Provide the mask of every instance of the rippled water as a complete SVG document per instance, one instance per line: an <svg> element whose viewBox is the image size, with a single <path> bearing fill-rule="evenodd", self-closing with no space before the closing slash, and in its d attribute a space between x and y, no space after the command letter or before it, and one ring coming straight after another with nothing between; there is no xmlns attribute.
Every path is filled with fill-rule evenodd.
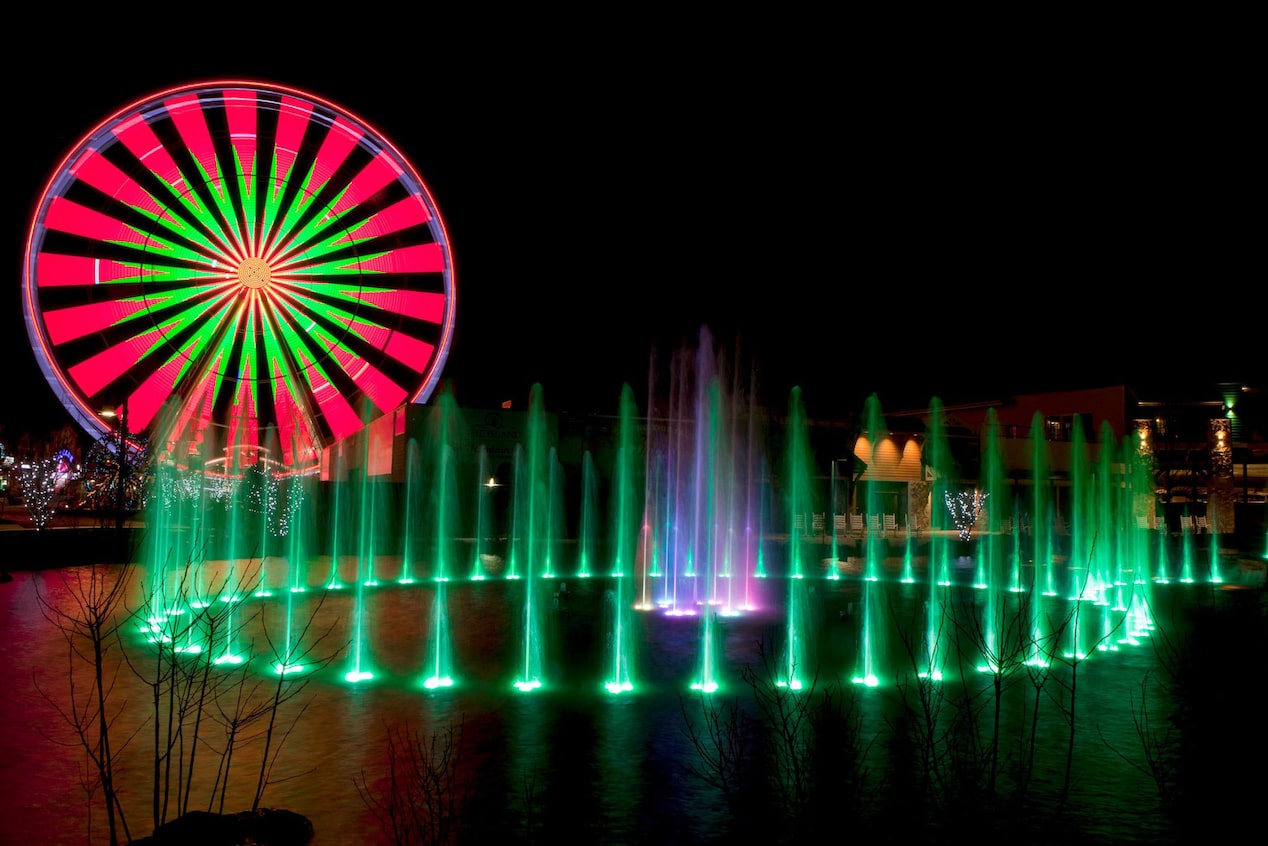
<svg viewBox="0 0 1268 846"><path fill-rule="evenodd" d="M420 687L428 665L428 629L435 586L386 584L363 592L311 590L298 598L291 616L331 635L316 651L355 641L351 627L360 601L365 662L377 675L358 687L342 681L350 657L345 650L325 669L311 674L301 697L307 708L285 740L261 805L289 808L312 819L318 845L373 841L379 825L358 792L358 781L378 790L383 784L387 731L406 726L426 737L462 723L461 775L472 785L465 820L485 838L526 839L528 833L606 843L706 842L731 831L724 798L689 772L699 761L686 734L684 712L700 716L700 701L688 688L700 653L700 619L638 612L635 692L615 697L601 691L607 581L569 579L567 605L558 611L544 598L545 688L525 696L510 687L521 654L522 581L454 582L447 591L457 686L432 692ZM65 642L42 613L36 590L68 610L74 569L14 573L15 581L0 586L0 640L13 665L0 710L5 730L0 739L0 843L85 843L89 803L79 781L84 754L70 745L64 722L40 690L64 704L69 676ZM1153 783L1145 772L1133 715L1143 694L1155 709L1167 708L1156 687L1141 684L1159 666L1155 649L1147 642L1095 654L1078 671L1078 719L1074 731L1072 796L1087 834L1106 840L1165 839L1166 824ZM860 636L858 580L813 582L805 631L820 669L819 684L858 694L865 730L880 737L898 705L898 684L871 689L851 684ZM762 663L757 644L779 639L784 620L779 609L721 621L723 696L752 700L739 671ZM1033 793L1056 793L1065 776L1070 729L1045 693L1040 697ZM134 838L148 832L149 757L143 734L121 753L126 807ZM115 737L146 725L148 688L124 668L111 697L119 711ZM1174 585L1156 592L1156 618L1171 636L1183 637L1186 606L1203 587ZM223 810L249 809L258 771L258 750L249 743L238 756ZM891 621L918 619L929 587L888 583L883 604ZM1015 739L1034 714L1035 688L1023 681L1006 695L1003 737ZM886 640L885 659L895 677L913 680L903 640L895 629ZM287 609L283 598L246 599L263 607L274 626ZM137 639L128 644L129 654L145 655L146 647ZM1060 670L1050 684L1070 684L1069 670ZM210 796L211 785L203 781L194 796ZM99 826L92 842L105 842Z"/></svg>

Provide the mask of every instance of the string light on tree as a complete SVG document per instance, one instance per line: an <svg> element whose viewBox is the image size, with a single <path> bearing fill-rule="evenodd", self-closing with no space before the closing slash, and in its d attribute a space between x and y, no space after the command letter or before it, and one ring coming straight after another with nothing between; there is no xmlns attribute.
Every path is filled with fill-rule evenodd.
<svg viewBox="0 0 1268 846"><path fill-rule="evenodd" d="M144 509L152 486L154 475L148 441L144 435L130 432L122 448L113 435L95 441L85 458L81 475L86 485L88 506L98 510L120 509L126 513ZM126 473L121 473L120 456L126 449ZM122 495L118 494L121 478L123 486Z"/></svg>
<svg viewBox="0 0 1268 846"><path fill-rule="evenodd" d="M285 484L278 483L279 493L285 493L285 507L279 508L274 523L273 533L279 537L286 537L289 533L290 528L297 518L304 502L305 494L302 483L302 478L296 475L285 476Z"/></svg>
<svg viewBox="0 0 1268 846"><path fill-rule="evenodd" d="M202 493L202 475L196 471L178 471L172 474L164 474L160 479L161 491L165 508L172 508L183 502L196 502Z"/></svg>
<svg viewBox="0 0 1268 846"><path fill-rule="evenodd" d="M944 500L953 520L959 531L959 540L966 541L971 540L972 530L979 517L980 513L989 494L976 489L960 491L954 498L949 491L944 492Z"/></svg>
<svg viewBox="0 0 1268 846"><path fill-rule="evenodd" d="M34 526L38 530L43 529L51 520L54 515L54 499L56 492L59 460L55 457L22 466L20 476L25 504Z"/></svg>

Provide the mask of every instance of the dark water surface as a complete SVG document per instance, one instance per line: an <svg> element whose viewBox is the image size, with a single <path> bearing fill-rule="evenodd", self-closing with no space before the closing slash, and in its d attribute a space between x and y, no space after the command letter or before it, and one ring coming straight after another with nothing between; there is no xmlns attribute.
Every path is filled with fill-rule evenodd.
<svg viewBox="0 0 1268 846"><path fill-rule="evenodd" d="M408 728L425 737L462 724L460 775L471 788L463 818L477 841L525 842L545 838L591 843L691 843L743 839L721 794L690 772L700 762L686 731L686 715L702 715L700 699L689 687L701 654L701 618L635 613L634 691L617 697L602 692L604 645L611 636L610 579L568 579L567 603L556 609L548 587L539 591L546 686L526 696L511 689L523 656L523 581L452 582L445 592L458 683L454 688L425 691L434 585L390 583L363 590L311 590L296 597L289 615L331 635L316 651L358 642L375 678L356 687L342 681L352 656L345 648L328 667L312 674L298 701L283 710L295 726L284 741L261 806L292 809L312 819L317 845L386 842L357 785L383 788L389 728ZM1142 701L1161 719L1170 704L1159 684L1158 639L1186 637L1192 621L1187 609L1219 598L1212 585L1156 586L1153 601L1159 632L1141 643L1095 653L1079 666L1073 746L1064 712L1020 676L1004 695L1003 758L1018 760L1017 740L1039 708L1031 796L1058 795L1072 755L1071 808L1088 842L1169 841L1169 820L1147 768L1135 721ZM11 667L0 705L0 843L100 843L106 841L99 795L92 803L92 834L82 775L85 760L52 700L65 708L71 676L65 640L43 615L37 590L65 611L73 608L68 584L83 568L17 572L0 590L0 640ZM897 711L900 689L913 689L914 670L899 623L921 618L930 587L884 582L885 634L876 633L890 681L875 690L853 684L862 629L860 580L848 577L807 583L803 633L819 670L818 684L856 696L865 737L882 739ZM724 689L713 701L752 701L740 670L762 665L760 645L780 641L787 621L777 596L771 610L717 621ZM142 731L118 756L132 837L149 833L150 738ZM111 693L117 742L150 724L149 689L124 666ZM223 811L250 808L261 757L258 739L248 742L234 759ZM208 751L194 793L195 807L208 808L214 764ZM267 606L265 618L272 626L287 615L284 595L244 601ZM874 775L885 770L886 741L872 746ZM1048 684L1068 692L1070 668L1062 667ZM127 652L144 657L148 647L133 638ZM892 831L896 839L920 841L918 831ZM974 591L967 587L955 590L966 608ZM764 589L778 594L787 584L772 580ZM272 572L269 579L285 585L286 575ZM76 665L74 676L82 686L84 666Z"/></svg>

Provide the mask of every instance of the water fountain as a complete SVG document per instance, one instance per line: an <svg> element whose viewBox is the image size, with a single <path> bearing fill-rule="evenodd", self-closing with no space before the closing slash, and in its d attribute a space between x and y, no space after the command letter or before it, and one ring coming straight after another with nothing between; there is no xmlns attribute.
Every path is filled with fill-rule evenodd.
<svg viewBox="0 0 1268 846"><path fill-rule="evenodd" d="M485 561L492 530L492 507L490 503L491 495L498 485L490 473L487 447L481 443L477 448L477 470L475 477L473 541L471 545L472 553L469 571L472 581L482 581L488 577Z"/></svg>
<svg viewBox="0 0 1268 846"><path fill-rule="evenodd" d="M635 552L643 520L637 509L645 502L640 490L643 486L636 469L640 467L637 451L640 446L635 424L635 407L632 389L627 384L621 392L608 549L611 562L608 573L611 577L611 587L605 592L603 610L606 623L606 637L604 687L609 693L624 693L633 689L635 644L634 609L634 578Z"/></svg>
<svg viewBox="0 0 1268 846"><path fill-rule="evenodd" d="M810 589L806 582L808 576L819 577L819 572L807 573L807 562L811 557L806 532L798 527L797 515L804 517L815 510L817 497L813 487L813 457L809 443L809 434L800 389L794 388L790 396L785 451L784 474L787 503L786 510L788 525L787 558L787 594L783 632L782 658L775 682L794 690L801 690L813 675L813 665L807 631L812 613L810 606Z"/></svg>
<svg viewBox="0 0 1268 846"><path fill-rule="evenodd" d="M921 473L904 498L880 473L851 479L847 507L872 515L896 508L906 519L847 544L835 520L817 532L809 515L836 508L839 456L829 465L814 451L802 393L794 389L781 413L757 413L752 389L733 377L710 350L681 357L671 372L672 389L643 411L626 385L605 428L571 443L553 437L541 388L535 385L515 448L500 443L496 470L484 445L473 442L452 396L443 392L408 427L398 479L372 467L367 443L331 451L327 478L253 472L248 453L217 464L195 485L181 468L165 465L158 484L174 498L149 516L148 562L185 558L198 566L154 568L148 575L150 638L217 665L285 677L312 678L358 703L409 702L426 720L472 707L481 715L483 736L508 739L516 766L558 768L546 750L561 711L582 736L599 725L633 724L632 735L669 720L662 701L677 694L725 704L745 669L770 656L770 683L785 697L810 702L820 688L842 683L873 717L914 686L935 699L992 690L1000 700L1015 683L1137 648L1152 637L1152 609L1161 591L1189 587L1166 576L1174 561L1188 560L1194 581L1216 585L1221 561L1192 531L1176 539L1136 523L1156 507L1148 474L1109 430L1089 439L1076 418L1071 432L1069 474L1054 472L1043 445L1007 443L992 411L981 431L980 472L962 481L941 401L932 399L924 431L893 437L875 394L864 403L852 446L860 466L888 468L898 443L921 451ZM336 664L320 666L307 658L314 604L323 600L345 646ZM255 620L265 614L284 624L264 651ZM981 512L956 513L948 505L975 494ZM1019 453L1028 461L1010 469L1008 458Z"/></svg>
<svg viewBox="0 0 1268 846"><path fill-rule="evenodd" d="M928 440L929 447L928 464L933 469L934 481L931 497L932 511L930 549L928 567L929 593L926 603L924 651L928 661L921 676L933 681L942 681L950 659L948 646L952 633L947 631L948 617L947 601L952 583L953 565L953 549L951 516L943 505L951 494L950 484L954 474L941 400L934 398L932 402Z"/></svg>
<svg viewBox="0 0 1268 846"><path fill-rule="evenodd" d="M1008 467L993 410L982 431L981 468L974 485L982 512L959 538L947 507L960 495L941 402L933 397L922 442L929 503L910 502L902 530L864 533L859 571L845 555L835 522L820 535L809 531L809 516L837 499L836 462L831 466L831 491L822 491L800 389L790 392L784 427L770 439L754 401L756 386L729 372L706 330L697 349L675 355L666 391L648 390L667 404L641 411L628 384L620 393L611 449L581 452L577 491L567 491L568 474L547 427L543 387L533 386L509 480L494 481L484 444L471 443L454 396L446 390L434 396L421 435L407 442L400 484L372 471L368 437L357 454L332 449L329 482L281 473L263 450L230 443L197 473L171 462L156 477L166 505L152 512L149 548L152 637L173 617L223 602L231 616L213 645L188 642L182 649L208 648L224 664L246 660L233 616L247 599L285 602L284 654L292 651L291 625L315 587L346 597L347 681L362 684L379 679L374 652L385 572L397 589L417 591L420 688L437 691L462 684L455 665L461 634L475 621L454 615L454 599L485 584L514 598L517 650L512 687L525 692L548 687L561 643L553 634L561 605L578 610L592 593L600 688L618 694L637 690L639 645L653 613L694 626L697 657L687 688L710 693L724 686L727 619L763 615L779 624L763 633L779 651L777 684L799 691L817 671L873 686L892 681L893 591L906 584L921 616L919 675L945 681L957 645L948 624L963 590L972 589L982 635L970 665L995 673L1021 650L1026 661L1045 666L1056 651L1075 660L1148 638L1153 590L1170 582L1173 549L1166 532L1139 531L1137 517L1155 509L1151 483L1130 439L1120 444L1107 428L1092 442L1076 418L1071 432L1069 477L1053 473L1041 417L1032 421L1026 484ZM853 626L848 664L824 667L818 622L827 603L848 592ZM1196 535L1186 529L1178 539L1181 582L1221 582L1218 539L1210 536L1208 562L1200 565ZM878 460L888 433L878 396L871 395L859 416L865 462ZM855 503L869 516L883 511L879 484L863 481ZM1024 645L1004 637L1009 616L1026 616ZM504 513L495 510L497 484L510 485ZM768 445L778 443L778 474L768 474ZM302 670L285 656L275 666L282 673ZM596 588L567 592L568 577ZM922 529L912 519L923 508L930 524Z"/></svg>
<svg viewBox="0 0 1268 846"><path fill-rule="evenodd" d="M999 668L1005 622L1003 618L1006 594L1001 592L1006 583L1005 566L1010 558L1012 535L1004 530L1008 513L1005 505L1008 501L1006 481L1006 467L999 436L999 426L996 414L991 410L988 414L984 435L982 476L981 483L988 499L984 537L980 543L974 587L983 593L982 628L982 662L977 669L986 672L994 672Z"/></svg>
<svg viewBox="0 0 1268 846"><path fill-rule="evenodd" d="M592 452L587 449L582 457L582 479L581 510L578 537L577 576L582 579L592 577L597 555L597 542L600 536L601 524L599 513L600 505L598 487L599 482Z"/></svg>
<svg viewBox="0 0 1268 846"><path fill-rule="evenodd" d="M379 521L386 516L380 502L384 486L383 481L370 476L367 461L362 464L362 473L354 489L358 492L356 509L355 564L351 625L350 667L343 677L351 683L372 680L370 629L372 610L369 606L373 598L371 589L379 585L376 572L375 561L379 539Z"/></svg>
<svg viewBox="0 0 1268 846"><path fill-rule="evenodd" d="M882 682L881 659L885 652L883 640L884 627L882 623L884 603L882 597L883 586L881 580L883 563L882 542L875 531L869 527L864 546L864 564L861 609L861 633L858 663L859 667L853 678L854 683L874 687ZM886 431L878 395L872 394L866 401L864 412L864 431L867 436L868 450L867 461L874 461L877 447ZM864 502L864 514L875 515L879 510L875 486L869 482L865 487Z"/></svg>
<svg viewBox="0 0 1268 846"><path fill-rule="evenodd" d="M535 690L543 685L544 665L540 615L541 610L537 578L545 569L541 560L552 542L549 517L552 498L550 489L549 464L550 448L546 441L544 396L541 384L535 384L530 394L525 446L517 466L512 497L516 504L511 530L514 547L521 550L522 582L523 586L520 622L521 656L518 674L513 686L523 692Z"/></svg>
<svg viewBox="0 0 1268 846"><path fill-rule="evenodd" d="M423 484L420 451L420 447L413 438L406 445L405 463L404 504L402 527L402 550L400 575L397 581L401 584L412 584L416 581L415 574L418 543L416 537L423 512L421 488Z"/></svg>
<svg viewBox="0 0 1268 846"><path fill-rule="evenodd" d="M448 601L448 583L451 578L451 565L463 559L457 552L456 540L461 534L460 484L457 475L456 445L461 442L461 422L456 400L450 391L442 391L435 399L432 411L428 416L421 453L431 458L426 466L420 463L409 465L410 476L406 480L405 522L432 526L430 541L425 546L429 550L430 580L433 585L427 630L426 665L423 686L427 689L450 687L455 683ZM413 583L412 561L414 552L411 534L405 531L402 559L406 563L401 583ZM408 494L414 491L429 491L424 508ZM477 512L476 531L480 532L483 515ZM479 483L485 470L481 463L477 477ZM475 544L477 566L479 562L479 544ZM472 577L480 575L480 570L472 570Z"/></svg>

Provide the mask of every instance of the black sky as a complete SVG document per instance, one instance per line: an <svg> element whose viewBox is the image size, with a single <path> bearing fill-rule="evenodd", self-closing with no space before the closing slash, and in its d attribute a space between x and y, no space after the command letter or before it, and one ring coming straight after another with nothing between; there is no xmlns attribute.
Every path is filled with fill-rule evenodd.
<svg viewBox="0 0 1268 846"><path fill-rule="evenodd" d="M444 217L454 252L458 295L454 343L444 372L462 405L488 408L508 399L521 406L539 382L550 410L615 410L626 382L644 406L653 353L662 364L706 326L730 354L755 367L763 401L779 406L797 385L812 417L855 411L875 391L885 406L993 396L998 393L1178 378L1263 377L1262 311L1264 274L1258 249L1263 154L1249 83L1232 55L1207 64L1113 50L925 49L893 40L884 48L809 30L764 41L756 23L743 39L577 39L562 33L509 45L473 38L458 46L434 32L419 45L357 39L337 50L211 49L169 40L158 54L95 53L91 33L60 37L61 75L36 73L14 53L7 57L9 292L0 303L4 390L0 397L0 437L43 432L68 420L37 370L21 317L22 262L29 216L60 159L96 124L126 105L172 84L223 79L251 79L295 86L341 105L393 142L428 184ZM1235 359L1218 374L1210 372L1213 348Z"/></svg>

